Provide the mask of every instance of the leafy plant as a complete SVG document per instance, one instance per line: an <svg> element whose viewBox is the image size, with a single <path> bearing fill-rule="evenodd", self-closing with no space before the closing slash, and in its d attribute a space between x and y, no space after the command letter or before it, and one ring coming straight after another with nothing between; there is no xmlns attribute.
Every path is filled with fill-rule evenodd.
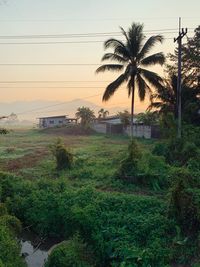
<svg viewBox="0 0 200 267"><path fill-rule="evenodd" d="M1 128L0 130L0 134L4 135L9 133L9 130L5 129L6 128Z"/></svg>
<svg viewBox="0 0 200 267"><path fill-rule="evenodd" d="M84 244L80 237L76 235L71 239L67 241L65 241L58 245L51 253L46 264L45 263L45 267L70 267L74 266L81 267L90 267L94 266L90 264L91 260L91 256L92 255L88 254L88 250L86 244Z"/></svg>
<svg viewBox="0 0 200 267"><path fill-rule="evenodd" d="M72 167L73 159L73 155L71 151L65 147L61 139L57 139L57 141L52 145L51 146L51 150L53 154L56 159L56 169L59 170L66 169L70 169Z"/></svg>

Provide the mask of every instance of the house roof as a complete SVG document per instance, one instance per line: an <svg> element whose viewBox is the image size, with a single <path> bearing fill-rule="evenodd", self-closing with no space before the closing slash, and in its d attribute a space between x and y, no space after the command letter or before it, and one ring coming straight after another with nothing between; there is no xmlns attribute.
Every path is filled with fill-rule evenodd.
<svg viewBox="0 0 200 267"><path fill-rule="evenodd" d="M121 119L117 117L115 117L115 118L107 120L103 120L102 122L104 123L111 124L122 124ZM137 119L135 118L133 118L133 123L137 123Z"/></svg>
<svg viewBox="0 0 200 267"><path fill-rule="evenodd" d="M54 116L42 117L37 118L39 119L48 119L61 118L67 118L67 115L56 115L58 116Z"/></svg>

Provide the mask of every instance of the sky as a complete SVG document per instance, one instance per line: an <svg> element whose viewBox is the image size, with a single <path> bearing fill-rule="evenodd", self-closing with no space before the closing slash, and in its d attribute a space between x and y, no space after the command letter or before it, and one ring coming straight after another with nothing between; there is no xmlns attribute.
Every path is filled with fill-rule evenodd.
<svg viewBox="0 0 200 267"><path fill-rule="evenodd" d="M162 33L166 39L162 45L158 45L153 52L158 52L162 51L166 54L174 51L176 45L172 39L178 35L178 17L182 17L182 26L189 29L188 36L192 36L194 30L200 23L200 0L178 0L174 1L152 0L135 1L131 0L70 0L0 0L0 91L0 102L29 101L37 100L60 101L68 101L78 98L91 97L90 101L107 108L116 106L130 107L130 102L125 87L121 88L109 102L102 104L101 98L106 85L115 78L118 74L105 73L96 75L95 70L101 63L101 58L104 52L103 42L110 37L121 38L119 34L119 25L126 29L134 22L144 23L144 30L147 36L157 33ZM148 100L141 104L136 96L136 113L144 110L148 104ZM104 36L82 37L87 33L104 33ZM44 38L33 38L35 35L55 35ZM68 65L36 65L38 64L70 64ZM162 69L156 68L155 70L162 74ZM10 64L31 64L29 65L8 65ZM70 39L66 34L71 34ZM20 42L24 44L15 44ZM74 36L72 34L79 34Z"/></svg>

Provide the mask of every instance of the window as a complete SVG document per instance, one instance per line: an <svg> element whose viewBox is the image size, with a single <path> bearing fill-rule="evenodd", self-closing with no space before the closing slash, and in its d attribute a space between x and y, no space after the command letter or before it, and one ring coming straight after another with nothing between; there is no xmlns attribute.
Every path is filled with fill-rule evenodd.
<svg viewBox="0 0 200 267"><path fill-rule="evenodd" d="M50 120L49 123L50 124L54 124L54 120Z"/></svg>

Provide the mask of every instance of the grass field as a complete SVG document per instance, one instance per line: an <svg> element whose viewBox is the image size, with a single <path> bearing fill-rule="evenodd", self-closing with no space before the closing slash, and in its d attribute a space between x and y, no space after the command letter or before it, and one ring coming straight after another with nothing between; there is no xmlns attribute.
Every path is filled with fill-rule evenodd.
<svg viewBox="0 0 200 267"><path fill-rule="evenodd" d="M34 129L16 129L5 136L1 136L0 143L0 170L11 172L21 176L27 179L50 178L54 179L59 177L67 179L70 185L79 186L89 184L100 190L106 190L129 191L136 190L138 189L129 185L128 187L119 181L113 180L112 178L117 168L119 163L125 154L129 140L129 138L125 136L109 136L97 134L86 136L82 135L69 135L65 133L65 128L57 128L53 129L42 130ZM75 167L67 171L63 171L58 174L55 170L55 161L51 153L50 146L59 138L61 138L65 145L72 150L75 158ZM144 149L146 148L151 149L152 142L154 141L142 140L140 142Z"/></svg>

